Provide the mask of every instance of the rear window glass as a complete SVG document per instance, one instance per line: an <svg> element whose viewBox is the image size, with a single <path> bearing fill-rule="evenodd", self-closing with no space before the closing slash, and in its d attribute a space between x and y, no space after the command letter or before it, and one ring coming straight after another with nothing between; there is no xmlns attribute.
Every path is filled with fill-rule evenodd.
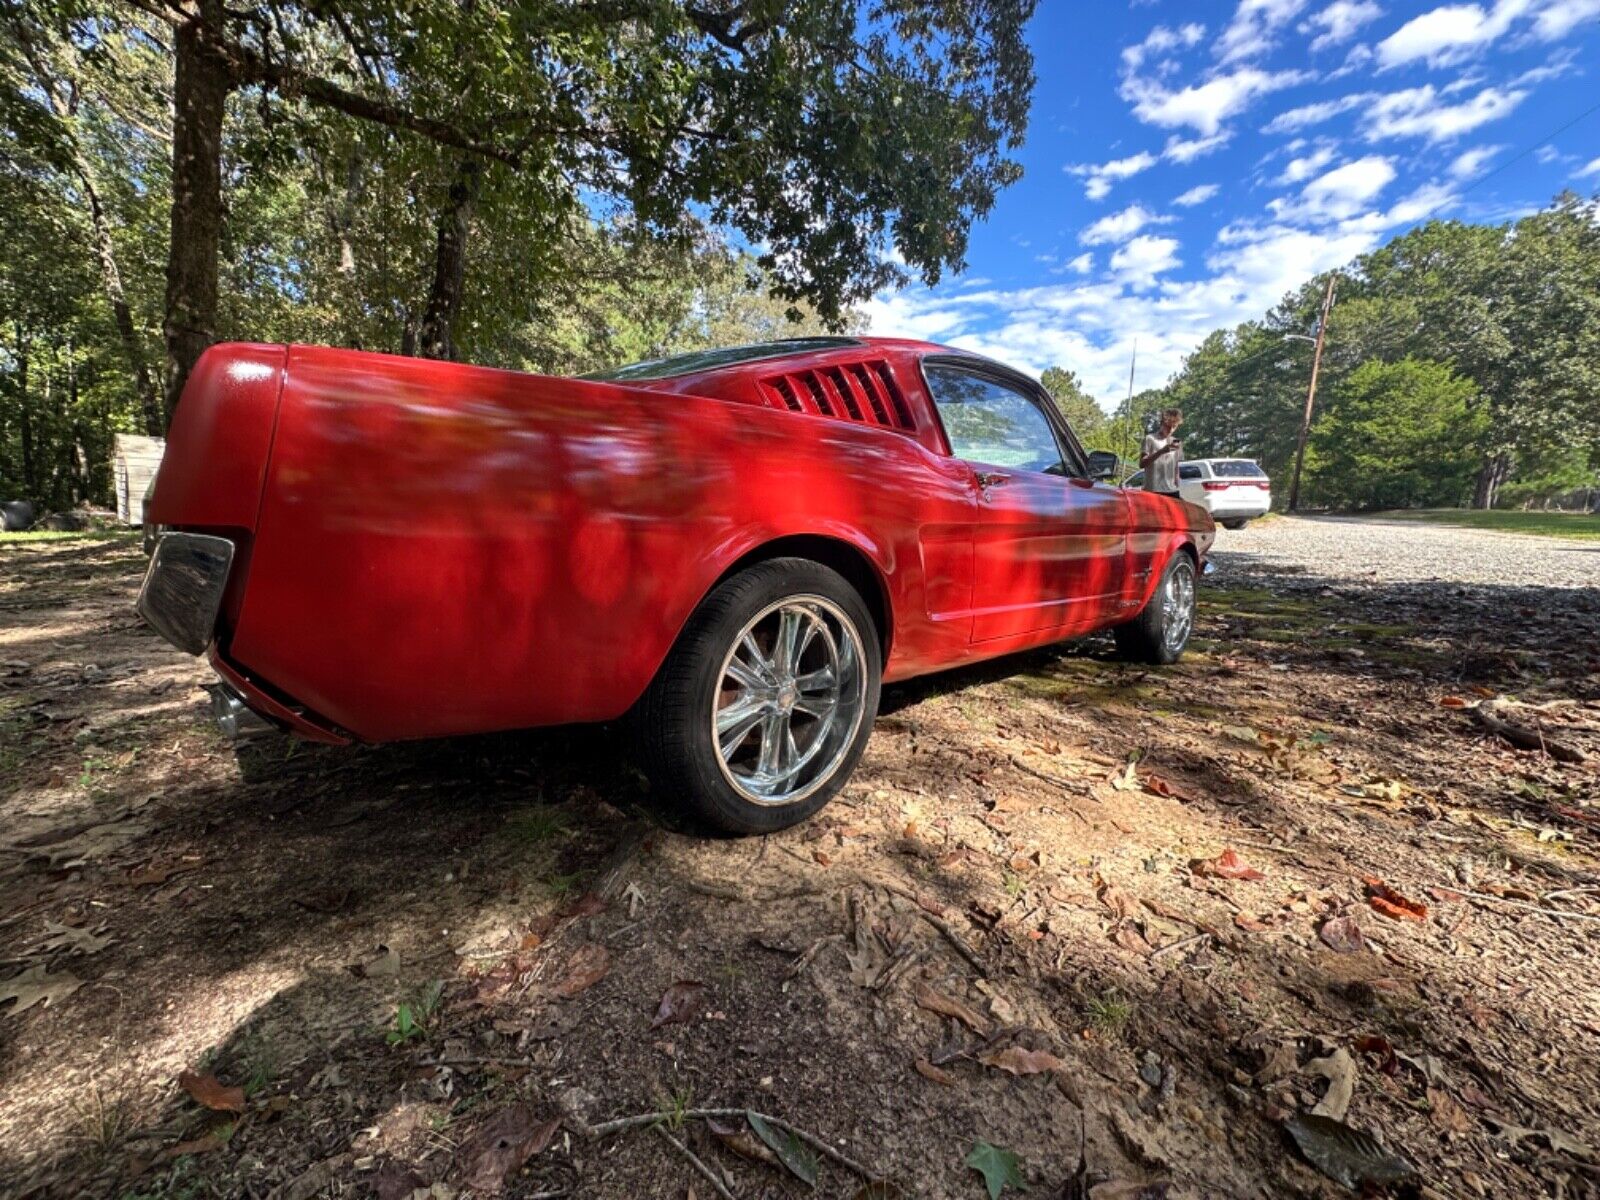
<svg viewBox="0 0 1600 1200"><path fill-rule="evenodd" d="M1179 475L1180 479L1189 480L1194 480L1202 478L1202 473L1200 467L1194 464L1180 464Z"/></svg>
<svg viewBox="0 0 1600 1200"><path fill-rule="evenodd" d="M696 352L640 362L583 375L578 378L600 381L654 380L694 374L727 366L803 353L857 346L863 344L852 337L819 337L791 339Z"/></svg>
<svg viewBox="0 0 1600 1200"><path fill-rule="evenodd" d="M1256 463L1244 460L1223 460L1211 462L1212 473L1218 478L1254 478L1263 477L1264 473Z"/></svg>

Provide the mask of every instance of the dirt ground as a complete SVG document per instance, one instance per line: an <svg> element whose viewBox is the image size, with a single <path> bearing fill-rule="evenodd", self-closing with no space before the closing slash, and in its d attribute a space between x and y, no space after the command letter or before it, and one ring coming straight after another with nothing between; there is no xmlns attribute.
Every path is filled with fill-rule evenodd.
<svg viewBox="0 0 1600 1200"><path fill-rule="evenodd" d="M1600 674L1600 590L1354 581L1291 569L1222 571L1203 591L1198 640L1175 669L1127 668L1100 638L890 690L859 775L819 818L777 837L737 840L700 837L627 763L617 731L586 729L345 751L267 740L236 757L205 721L205 669L144 630L131 608L143 562L135 541L118 537L0 545L0 994L19 998L0 1009L0 1195L37 1197L582 1197L985 1196L975 1161L1049 1198L1349 1196L1297 1151L1290 1134L1346 1140L1320 1157L1337 1173L1409 1175L1396 1194L1516 1198L1600 1196ZM756 1110L811 1136L825 1154L771 1125L785 1168L738 1111ZM1488 727L1536 732L1544 748L1516 749Z"/></svg>

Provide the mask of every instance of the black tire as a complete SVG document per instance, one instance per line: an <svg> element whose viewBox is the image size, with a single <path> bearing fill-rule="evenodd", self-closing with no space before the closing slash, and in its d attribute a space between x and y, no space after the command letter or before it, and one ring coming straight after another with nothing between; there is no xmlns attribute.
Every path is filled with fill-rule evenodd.
<svg viewBox="0 0 1600 1200"><path fill-rule="evenodd" d="M1248 519L1228 519L1220 522L1222 526L1226 529L1235 531L1244 529L1248 523Z"/></svg>
<svg viewBox="0 0 1600 1200"><path fill-rule="evenodd" d="M865 747L878 708L883 657L876 626L863 598L839 573L808 559L778 558L754 565L721 583L695 610L634 713L642 760L655 794L680 801L708 825L731 834L766 834L803 821L821 809L850 777ZM722 691L723 673L743 630L766 612L789 598L820 598L829 603L828 619L848 621L855 631L861 676L851 694L860 693L853 733L845 720L837 728L835 749L825 753L820 776L793 801L761 803L738 788L714 741L713 726ZM760 742L760 726L750 731Z"/></svg>
<svg viewBox="0 0 1600 1200"><path fill-rule="evenodd" d="M1192 632L1194 619L1195 573L1194 560L1185 552L1180 550L1172 556L1145 606L1134 620L1112 628L1116 644L1121 656L1131 661L1161 665L1173 663L1180 658ZM1166 612L1163 600L1173 576L1179 572L1186 573L1190 612L1187 626L1179 638L1169 638Z"/></svg>

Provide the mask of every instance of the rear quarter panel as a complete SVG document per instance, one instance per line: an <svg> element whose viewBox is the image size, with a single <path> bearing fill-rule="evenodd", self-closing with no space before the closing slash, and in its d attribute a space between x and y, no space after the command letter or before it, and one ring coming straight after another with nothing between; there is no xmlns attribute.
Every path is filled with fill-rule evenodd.
<svg viewBox="0 0 1600 1200"><path fill-rule="evenodd" d="M1203 563L1215 540L1215 523L1200 505L1137 489L1128 489L1130 520L1128 551L1128 598L1130 610L1148 601L1172 554L1178 552L1186 545L1192 546L1198 559Z"/></svg>
<svg viewBox="0 0 1600 1200"><path fill-rule="evenodd" d="M245 602L227 657L364 740L384 740L615 718L637 700L698 600L739 556L771 539L799 533L829 535L857 547L881 574L894 617L888 676L918 673L961 656L970 630L970 547L963 540L974 503L966 470L902 434L743 404L402 358L295 347L290 355Z"/></svg>

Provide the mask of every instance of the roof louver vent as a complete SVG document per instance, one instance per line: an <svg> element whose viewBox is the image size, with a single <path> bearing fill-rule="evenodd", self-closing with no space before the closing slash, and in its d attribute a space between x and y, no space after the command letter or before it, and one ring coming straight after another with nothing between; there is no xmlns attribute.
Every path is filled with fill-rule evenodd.
<svg viewBox="0 0 1600 1200"><path fill-rule="evenodd" d="M909 409L885 361L868 360L794 371L762 379L759 385L765 397L775 407L867 425L906 431L913 429Z"/></svg>

